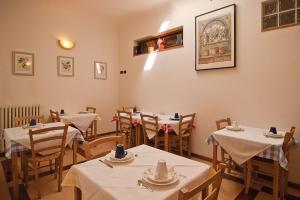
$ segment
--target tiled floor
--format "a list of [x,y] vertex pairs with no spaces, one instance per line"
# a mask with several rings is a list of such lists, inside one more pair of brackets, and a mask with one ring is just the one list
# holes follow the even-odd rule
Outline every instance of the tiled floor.
[[[225,176],[222,182],[219,198],[221,200],[268,200],[273,198],[269,190],[264,191],[261,186],[257,185],[251,190],[249,195],[244,195],[244,186],[241,181],[236,178],[227,178],[230,176]],[[42,199],[49,200],[55,200],[72,199],[74,198],[73,193],[73,188],[67,187],[63,187],[62,192],[57,192],[57,180],[55,180],[53,175],[48,175],[40,178],[40,187],[42,195]],[[6,182],[2,165],[0,165],[0,188],[1,200],[10,200],[9,190],[8,192],[8,186]],[[27,195],[30,199],[34,199],[36,192],[33,183],[31,182],[27,191]],[[68,150],[65,157],[64,162],[65,166],[72,164],[72,151]],[[292,195],[289,199],[293,200],[294,199],[300,199],[300,191],[293,189],[289,189]],[[205,161],[194,158],[197,161],[209,163]],[[79,161],[85,160],[79,155]],[[63,175],[65,176],[68,170],[64,170]],[[26,197],[21,199],[27,199]]]

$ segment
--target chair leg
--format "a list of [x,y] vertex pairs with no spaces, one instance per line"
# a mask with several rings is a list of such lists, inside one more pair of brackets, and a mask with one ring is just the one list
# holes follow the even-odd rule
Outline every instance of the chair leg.
[[188,139],[188,157],[191,158],[191,136],[189,136]]
[[51,174],[52,172],[52,160],[50,160],[49,163],[49,168]]
[[251,180],[252,176],[251,178],[252,172],[252,165],[251,160],[248,160],[246,164],[247,164],[247,174],[246,181],[245,190],[245,194],[248,194],[250,188]]
[[24,174],[25,186],[25,188],[28,188],[28,162],[25,156],[24,161],[24,170],[23,168],[24,172],[23,170]]
[[58,159],[55,159],[55,167],[54,178],[56,179],[57,178],[58,170]]
[[154,139],[154,147],[157,148],[158,146],[158,136],[156,135]]
[[183,156],[183,144],[182,137],[179,138],[179,143],[180,155]]
[[34,174],[35,180],[34,180],[36,187],[35,185],[38,195],[38,199],[41,199],[41,193],[39,187],[39,177],[37,163],[34,162],[33,164],[34,170]]
[[286,170],[282,169],[284,174],[284,196],[287,196],[288,194],[288,170]]
[[62,182],[62,175],[63,161],[63,157],[62,155],[59,159],[59,167],[58,182],[58,192],[61,192],[62,188],[61,184]]

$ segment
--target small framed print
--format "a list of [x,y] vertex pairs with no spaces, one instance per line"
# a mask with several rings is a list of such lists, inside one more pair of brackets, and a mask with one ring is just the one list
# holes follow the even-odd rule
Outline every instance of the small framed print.
[[12,68],[12,73],[15,75],[21,75],[30,76],[34,76],[34,55],[33,53],[19,52],[13,51],[12,56],[13,65]]
[[97,79],[106,80],[107,78],[107,63],[103,62],[94,61],[94,78]]
[[57,58],[58,76],[71,77],[75,76],[74,75],[74,58],[72,57],[58,56]]

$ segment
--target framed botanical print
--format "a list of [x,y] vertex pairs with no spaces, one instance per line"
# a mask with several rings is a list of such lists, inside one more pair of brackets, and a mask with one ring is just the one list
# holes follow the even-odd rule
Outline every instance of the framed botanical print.
[[73,77],[74,75],[74,58],[72,57],[58,56],[57,59],[58,76]]
[[33,76],[34,74],[34,54],[32,53],[21,52],[13,51],[12,54],[12,61],[13,65],[12,68],[12,72],[14,75],[18,75]]
[[236,56],[235,45],[235,15],[236,5],[234,4],[215,10],[209,12],[195,17],[195,70],[203,70],[221,68],[226,68],[235,67]]
[[94,61],[94,78],[97,79],[106,80],[107,78],[107,63],[103,62]]

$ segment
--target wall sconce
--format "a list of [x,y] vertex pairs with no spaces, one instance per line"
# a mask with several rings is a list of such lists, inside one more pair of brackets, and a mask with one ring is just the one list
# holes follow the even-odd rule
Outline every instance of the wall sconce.
[[74,48],[75,44],[73,41],[67,40],[58,40],[58,43],[61,48],[69,50],[73,48]]

